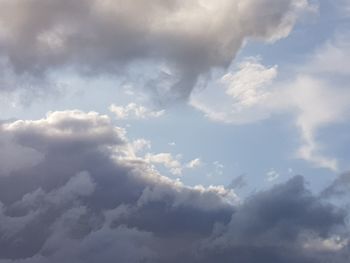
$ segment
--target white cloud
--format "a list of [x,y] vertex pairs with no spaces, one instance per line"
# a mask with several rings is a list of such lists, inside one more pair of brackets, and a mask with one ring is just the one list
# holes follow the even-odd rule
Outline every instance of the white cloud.
[[304,70],[308,71],[312,73],[321,74],[325,74],[350,75],[350,38],[349,31],[345,31],[336,35],[334,39],[330,40],[318,49],[316,51],[312,59],[309,63]]
[[110,109],[111,112],[115,114],[115,116],[118,120],[131,119],[141,119],[158,118],[165,114],[165,110],[155,111],[153,111],[146,107],[141,105],[137,105],[136,103],[129,103],[128,105],[124,106],[111,105],[109,109]]
[[239,111],[246,107],[250,107],[260,102],[265,99],[268,94],[266,88],[267,84],[268,85],[276,78],[277,74],[277,66],[275,66],[268,68],[259,63],[255,57],[243,62],[238,66],[239,70],[234,73],[228,73],[222,77],[221,81],[224,85],[226,94],[230,96],[233,100],[233,104],[237,104],[237,110]]
[[186,163],[182,163],[181,160],[182,156],[179,154],[175,156],[172,155],[174,154],[168,153],[155,153],[157,154],[150,153],[146,153],[142,159],[151,164],[160,165],[161,165],[168,169],[171,174],[175,176],[181,176],[183,173],[184,169],[195,169],[201,166],[203,162],[199,159],[201,158],[196,158]]
[[[94,140],[95,143],[104,144],[114,143],[125,144],[125,130],[121,128],[111,126],[111,121],[107,115],[101,115],[95,112],[82,113],[80,110],[73,110],[71,111],[66,111],[48,112],[46,118],[35,120],[20,120],[3,124],[4,131],[12,135],[15,134],[22,139],[21,144],[37,150],[43,150],[46,146],[42,141],[48,141],[55,140],[56,147],[63,147],[63,144],[69,146],[70,141],[78,143],[89,139]],[[25,133],[29,131],[33,134],[30,140],[26,138]]]
[[181,163],[179,160],[180,156],[172,157],[174,156],[170,153],[163,153],[153,154],[147,153],[144,158],[147,162],[155,164],[160,164],[169,169],[169,170],[171,174],[177,176],[181,176],[183,168]]
[[350,97],[350,92],[345,92],[337,91],[323,82],[308,76],[301,76],[292,84],[293,86],[290,90],[290,97],[293,101],[294,106],[297,112],[296,124],[300,131],[303,143],[297,152],[297,156],[313,163],[320,167],[324,167],[336,171],[338,168],[337,160],[334,158],[327,157],[321,154],[322,150],[320,143],[317,140],[317,132],[320,128],[324,128],[328,125],[341,121],[347,118],[346,113],[350,108],[348,104]]
[[350,38],[347,31],[342,36],[337,35],[316,51],[309,63],[301,69],[306,73],[297,75],[294,82],[290,83],[288,96],[293,99],[293,105],[298,113],[296,121],[296,125],[299,127],[304,144],[299,149],[297,154],[301,158],[309,161],[320,167],[324,167],[336,171],[339,169],[338,161],[334,158],[326,156],[322,154],[323,146],[317,139],[318,131],[332,124],[344,122],[350,118],[350,106],[349,102],[350,98],[349,82],[350,54]]
[[210,120],[227,123],[242,124],[247,123],[266,118],[271,112],[269,101],[272,92],[270,85],[277,75],[277,66],[267,67],[261,64],[258,58],[249,58],[239,64],[236,71],[230,72],[221,77],[218,83],[220,87],[210,87],[206,90],[200,91],[194,94],[191,98],[190,104],[197,109],[203,112]]
[[350,117],[350,92],[348,88],[349,76],[350,39],[342,37],[328,43],[316,51],[309,63],[303,66],[296,66],[294,76],[285,82],[274,80],[277,74],[277,66],[267,67],[257,61],[240,63],[237,71],[227,74],[223,77],[225,81],[223,87],[225,94],[221,91],[221,97],[211,95],[218,90],[214,85],[207,90],[198,92],[192,96],[191,105],[201,111],[211,120],[238,125],[266,119],[274,114],[285,113],[292,113],[295,117],[295,125],[300,133],[302,144],[296,152],[296,157],[306,160],[317,166],[337,171],[339,169],[337,159],[323,155],[323,148],[317,137],[319,130],[332,124],[347,121]]
[[267,172],[266,177],[267,175],[267,181],[272,182],[276,180],[280,177],[280,175],[275,169],[271,169]]
[[311,250],[322,252],[334,252],[342,250],[345,247],[349,244],[349,240],[347,238],[343,238],[339,236],[333,236],[328,238],[314,237],[309,237],[307,241],[303,244],[304,248]]
[[136,139],[138,140],[134,140],[131,144],[132,147],[134,151],[135,152],[137,153],[144,150],[149,150],[151,147],[151,142],[149,140],[141,139]]
[[212,171],[207,174],[207,176],[212,177],[219,176],[223,175],[225,166],[220,162],[219,161],[215,161],[211,164],[212,170]]
[[200,167],[202,164],[202,162],[200,158],[196,158],[192,160],[186,164],[186,167],[190,169],[194,169]]

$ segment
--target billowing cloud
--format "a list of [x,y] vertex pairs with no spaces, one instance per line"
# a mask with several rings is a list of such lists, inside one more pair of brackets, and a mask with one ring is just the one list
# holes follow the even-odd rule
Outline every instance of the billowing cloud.
[[[130,153],[132,148],[125,137],[125,131],[112,125],[108,117],[93,112],[85,113],[78,111],[50,112],[45,119],[33,121],[15,121],[1,125],[1,136],[10,137],[9,143],[31,149],[41,154],[43,159],[29,166],[9,172],[0,178],[1,226],[1,244],[0,257],[3,263],[5,259],[25,259],[29,262],[59,261],[62,257],[66,260],[83,261],[106,257],[106,262],[115,260],[114,253],[120,254],[120,260],[139,262],[142,258],[155,253],[153,246],[159,243],[159,237],[174,231],[173,235],[203,235],[211,229],[216,221],[228,221],[233,209],[231,203],[237,199],[233,192],[219,187],[206,188],[201,187],[191,188],[161,176],[144,160]],[[23,153],[14,157],[19,163],[23,155],[30,154],[26,149]],[[91,248],[98,249],[91,258],[87,253]],[[143,252],[141,240],[145,240],[145,255]],[[140,251],[141,256],[134,253],[134,249]],[[196,217],[201,223],[196,222]]]
[[[302,177],[298,176],[283,184],[256,194],[245,200],[239,200],[233,191],[220,186],[204,186],[187,187],[177,180],[171,180],[162,176],[142,157],[137,156],[137,151],[132,153],[134,142],[129,142],[123,129],[115,127],[107,116],[92,112],[86,113],[79,111],[50,112],[44,119],[6,122],[0,125],[0,138],[6,138],[8,144],[18,145],[16,149],[23,152],[12,157],[19,162],[31,153],[26,149],[32,149],[42,157],[31,164],[0,174],[0,263],[89,262],[218,262],[296,262],[300,263],[327,262],[344,263],[350,251],[347,241],[349,236],[345,219],[345,211],[320,199],[307,190]],[[140,140],[137,144],[147,145],[146,141]]]
[[311,7],[306,0],[244,0],[240,1],[222,0],[213,2],[209,0],[178,1],[174,0],[161,1],[157,0],[145,1],[101,0],[28,0],[0,0],[0,63],[4,80],[0,87],[1,90],[13,90],[23,85],[27,90],[39,85],[35,82],[55,71],[67,68],[88,75],[105,74],[119,75],[130,63],[144,61],[164,63],[171,68],[171,74],[164,72],[159,74],[159,81],[165,77],[172,79],[167,96],[178,98],[185,98],[189,95],[199,76],[215,67],[224,67],[228,66],[246,39],[253,38],[268,41],[273,41],[287,36],[293,27],[299,14]]
[[[214,261],[221,262],[313,262],[343,262],[349,252],[347,241],[347,231],[341,238],[331,232],[335,224],[342,223],[344,219],[341,211],[333,210],[332,206],[320,203],[318,199],[314,197],[305,189],[302,177],[297,176],[283,185],[277,186],[270,190],[256,194],[253,198],[246,201],[232,216],[230,223],[222,227],[207,241],[202,245],[206,250],[203,262],[210,262]],[[331,249],[327,245],[315,247],[310,246],[317,241],[325,245],[333,240],[332,245],[339,243]],[[314,220],[317,213],[318,220]]]

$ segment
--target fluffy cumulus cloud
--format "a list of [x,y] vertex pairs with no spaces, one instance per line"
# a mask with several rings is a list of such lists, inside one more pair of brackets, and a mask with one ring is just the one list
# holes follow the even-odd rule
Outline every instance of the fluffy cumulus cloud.
[[[86,113],[79,111],[50,112],[41,120],[13,121],[1,123],[0,134],[1,141],[13,146],[17,153],[13,155],[12,163],[20,163],[18,167],[1,171],[0,180],[0,263],[89,262],[282,262],[314,263],[325,262],[343,263],[350,256],[349,237],[344,210],[326,201],[325,197],[319,198],[306,189],[303,178],[299,176],[269,190],[257,193],[246,200],[239,200],[233,191],[219,186],[205,187],[201,186],[187,187],[177,180],[172,180],[162,176],[151,166],[146,158],[137,156],[138,151],[150,144],[142,139],[132,142],[128,141],[124,130],[115,126],[107,116],[92,112]],[[30,155],[39,157],[30,159]]]
[[[241,0],[237,1],[225,0],[214,1],[206,0],[192,0],[188,1],[168,0],[164,1],[154,0],[149,1],[97,0],[0,0],[0,62],[2,78],[0,89],[10,91],[17,88],[34,89],[44,77],[57,70],[68,69],[91,75],[102,74],[118,75],[131,63],[143,60],[164,63],[171,69],[171,74],[164,72],[159,75],[159,80],[163,79],[171,81],[166,95],[178,98],[185,98],[189,95],[199,76],[216,67],[228,66],[246,39],[253,38],[270,42],[288,36],[299,14],[311,8],[307,0]],[[155,87],[156,93],[165,93],[159,89],[163,87]]]

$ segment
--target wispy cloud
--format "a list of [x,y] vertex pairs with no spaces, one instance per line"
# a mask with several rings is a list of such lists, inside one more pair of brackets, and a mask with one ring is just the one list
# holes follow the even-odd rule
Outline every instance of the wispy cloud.
[[277,66],[268,67],[262,64],[257,60],[251,60],[245,61],[239,65],[236,71],[228,73],[221,78],[225,81],[221,87],[227,96],[223,100],[221,95],[219,104],[216,97],[210,96],[210,89],[202,91],[192,97],[191,105],[200,110],[211,120],[238,125],[260,121],[271,117],[275,114],[286,113],[292,113],[295,117],[295,124],[301,135],[302,144],[297,151],[296,156],[312,163],[317,166],[337,171],[339,167],[336,159],[323,154],[323,148],[317,138],[318,131],[332,124],[347,121],[350,117],[350,107],[348,102],[350,98],[350,93],[347,88],[348,78],[348,60],[350,48],[348,39],[337,38],[333,41],[327,42],[323,47],[318,49],[306,65],[296,65],[293,75],[287,81],[277,79]]
[[142,105],[139,105],[135,103],[129,103],[128,105],[124,106],[111,105],[109,108],[111,112],[115,114],[116,119],[120,120],[131,119],[139,119],[158,118],[165,114],[165,110],[154,111]]

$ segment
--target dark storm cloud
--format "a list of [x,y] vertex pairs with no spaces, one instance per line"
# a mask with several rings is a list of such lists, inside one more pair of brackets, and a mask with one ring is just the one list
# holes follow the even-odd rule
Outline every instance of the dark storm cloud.
[[0,0],[0,53],[2,73],[1,90],[11,90],[23,85],[27,90],[40,86],[36,80],[43,79],[50,71],[68,67],[85,74],[120,74],[126,66],[135,61],[144,60],[166,62],[174,73],[170,94],[178,98],[185,98],[189,95],[199,76],[215,67],[224,67],[229,65],[246,38],[255,38],[271,41],[287,36],[294,24],[299,12],[308,9],[307,0],[249,0],[241,1],[221,0],[217,1],[201,0],[182,1],[172,0],[161,1],[157,0],[145,1],[99,0]]
[[[123,129],[114,127],[107,116],[77,111],[52,112],[44,119],[33,121],[15,121],[2,124],[0,131],[2,142],[15,148],[14,162],[0,176],[0,263],[85,262],[220,262],[294,262],[325,262],[344,263],[349,254],[347,241],[349,237],[345,222],[346,215],[344,211],[316,197],[305,188],[303,178],[299,176],[269,190],[255,194],[243,202],[237,202],[232,192],[219,187],[204,188],[200,187],[192,188],[158,175],[142,158],[135,157]],[[27,163],[28,155],[39,155],[34,161]]]

